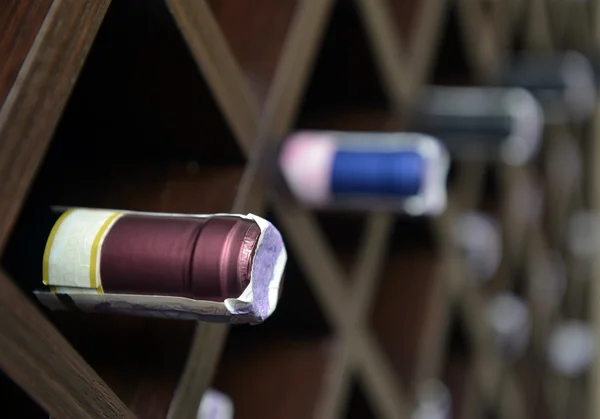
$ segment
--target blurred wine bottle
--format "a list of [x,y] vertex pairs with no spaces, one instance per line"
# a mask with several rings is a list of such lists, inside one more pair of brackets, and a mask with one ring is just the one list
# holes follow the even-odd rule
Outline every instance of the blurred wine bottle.
[[542,111],[536,99],[527,90],[516,88],[463,87],[430,86],[425,89],[412,110],[413,130],[427,133],[440,139],[448,148],[453,158],[458,161],[469,160],[482,160],[501,161],[513,165],[522,165],[537,153],[544,120]]
[[581,53],[573,51],[569,51],[550,55],[530,53],[519,53],[512,63],[504,70],[496,81],[498,85],[509,87],[520,87],[528,90],[539,100],[544,109],[546,121],[550,123],[564,123],[570,120],[575,121],[581,121],[590,117],[595,109],[597,90],[595,72],[590,60]]
[[282,144],[278,157],[278,167],[288,190],[297,201],[308,207],[320,209],[351,210],[369,211],[373,210],[394,211],[414,216],[440,214],[446,207],[446,182],[449,166],[449,157],[443,144],[428,135],[409,133],[333,132],[294,132]]

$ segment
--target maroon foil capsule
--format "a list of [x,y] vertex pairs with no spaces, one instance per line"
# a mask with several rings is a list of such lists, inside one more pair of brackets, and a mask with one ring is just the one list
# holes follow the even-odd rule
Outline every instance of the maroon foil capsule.
[[208,300],[222,301],[226,298],[237,298],[249,283],[253,253],[257,247],[260,230],[256,222],[236,217],[191,218],[127,214],[116,221],[104,239],[100,257],[100,274],[104,291],[110,293],[169,295]]

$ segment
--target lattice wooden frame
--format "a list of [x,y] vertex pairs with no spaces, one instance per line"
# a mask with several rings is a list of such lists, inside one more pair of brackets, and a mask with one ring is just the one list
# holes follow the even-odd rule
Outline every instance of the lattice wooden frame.
[[[205,0],[166,0],[191,51],[249,162],[232,212],[261,212],[266,202],[271,202],[292,251],[296,254],[325,314],[334,326],[339,338],[335,357],[329,369],[315,415],[322,418],[340,417],[352,374],[361,378],[376,413],[383,418],[401,418],[409,416],[414,400],[391,373],[386,360],[366,321],[391,228],[392,214],[371,214],[364,232],[352,289],[343,286],[343,275],[312,214],[275,196],[264,196],[264,183],[255,152],[267,141],[283,137],[291,127],[318,48],[335,2],[331,0],[300,0],[264,108],[259,109],[209,7]],[[50,141],[52,133],[109,2],[69,0],[55,0],[0,115],[0,251],[6,241],[30,183]],[[479,198],[482,167],[463,164],[455,190],[451,191],[448,211],[434,223],[442,251],[436,287],[414,374],[417,382],[440,375],[445,349],[445,328],[450,307],[457,303],[475,349],[475,362],[465,400],[464,418],[479,417],[485,401],[496,403],[503,418],[527,418],[527,403],[512,370],[503,366],[490,346],[490,332],[480,317],[485,298],[469,279],[464,265],[456,262],[456,250],[450,233],[452,220],[462,211],[473,207]],[[129,417],[133,416],[60,335],[17,291],[6,274],[0,274],[0,339],[2,343],[0,362],[6,372],[55,417]],[[488,80],[509,57],[508,48],[519,17],[524,15],[526,47],[547,52],[570,44],[593,51],[600,38],[600,31],[593,32],[592,22],[600,22],[600,8],[564,1],[516,0],[497,3],[492,14],[484,12],[478,0],[456,0],[464,37],[474,71],[482,81]],[[356,0],[386,89],[393,104],[401,111],[426,83],[448,6],[454,6],[445,0],[424,0],[408,50],[397,36],[385,0]],[[203,390],[210,384],[227,331],[222,325],[198,324],[185,370],[169,411],[169,418],[194,418]],[[507,207],[499,218],[510,244],[527,234],[525,262],[551,248],[541,224],[534,224],[526,231],[513,231]],[[574,15],[583,16],[590,7],[590,25],[551,24],[550,18],[568,10]],[[500,168],[506,191],[529,175],[529,168]],[[581,207],[583,193],[554,197],[552,185],[544,185],[550,206],[557,199],[574,199],[574,207]],[[63,45],[59,52],[52,45],[68,24],[79,37]],[[496,281],[500,289],[508,286],[508,267],[519,262],[505,258]],[[597,180],[600,176],[592,170],[592,189],[588,192],[594,208],[600,208]],[[53,86],[47,74],[71,74],[71,84]],[[590,394],[599,394],[600,364],[593,367]],[[600,417],[600,400],[590,396],[589,417]],[[597,330],[600,323],[600,306],[592,304],[591,318]],[[600,285],[594,280],[589,287],[592,300],[600,300]],[[599,147],[592,147],[590,167],[595,169]],[[34,382],[31,378],[34,369],[44,372],[45,379]],[[26,313],[29,324],[18,323],[17,311]],[[564,222],[565,210],[553,208],[558,221]],[[41,112],[45,116],[43,125],[30,123]],[[65,68],[61,63],[74,55],[81,57]],[[24,348],[14,345],[20,338],[31,344]],[[566,127],[575,137],[581,133],[576,127]],[[345,307],[352,305],[354,314],[348,316]],[[502,381],[502,391],[495,390],[495,383]],[[53,379],[60,368],[62,380]],[[546,324],[544,319],[535,318],[536,323]],[[44,354],[34,350],[44,345]],[[600,124],[594,123],[594,134]]]

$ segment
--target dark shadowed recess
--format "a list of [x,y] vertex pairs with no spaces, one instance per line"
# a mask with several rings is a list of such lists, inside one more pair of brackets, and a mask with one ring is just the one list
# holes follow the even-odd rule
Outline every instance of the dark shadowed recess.
[[471,367],[472,351],[472,345],[468,337],[464,322],[459,313],[458,307],[455,307],[450,314],[451,318],[450,325],[443,333],[448,333],[447,349],[446,360],[441,379],[448,388],[450,392],[452,401],[452,412],[451,417],[460,417],[461,411],[465,408],[462,404],[467,383],[467,375]]
[[363,25],[362,21],[357,13],[355,1],[336,1],[329,25],[325,33],[324,38],[301,109],[300,126],[304,118],[314,113],[334,110],[341,111],[348,108],[386,108],[387,101]]
[[440,32],[441,36],[438,46],[437,55],[432,69],[431,84],[442,85],[449,85],[466,86],[476,84],[477,80],[468,61],[462,36],[460,24],[458,15],[457,6],[449,4],[446,10],[447,15],[445,25]]
[[345,419],[373,419],[377,418],[366,396],[361,383],[356,380],[353,380],[349,396],[348,401],[345,407]]
[[52,151],[76,159],[84,158],[95,163],[148,159],[152,161],[175,160],[192,160],[202,163],[239,163],[243,161],[226,123],[214,102],[210,91],[188,50],[163,0],[119,0],[113,2],[88,58],[57,132]]

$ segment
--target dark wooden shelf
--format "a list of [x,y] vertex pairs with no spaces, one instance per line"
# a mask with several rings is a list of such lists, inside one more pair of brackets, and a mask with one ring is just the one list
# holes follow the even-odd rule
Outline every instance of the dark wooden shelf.
[[55,194],[53,201],[60,205],[82,206],[164,212],[180,212],[202,214],[208,214],[218,212],[226,212],[231,208],[244,166],[232,165],[211,167],[199,165],[194,161],[186,163],[161,163],[113,164],[99,165],[86,172],[73,170],[58,179],[56,183],[62,191]]
[[29,184],[33,179],[46,151],[62,112],[108,7],[108,2],[93,2],[86,0],[59,2],[21,2],[11,1],[0,6],[0,20],[1,28],[0,57],[6,64],[0,71],[0,186],[0,192],[5,198],[0,203],[0,252],[27,193]]
[[294,418],[303,419],[311,417],[320,391],[320,382],[324,374],[331,350],[331,342],[326,339],[304,339],[283,338],[271,340],[264,340],[225,352],[214,386],[229,395],[233,400],[236,411],[235,417],[242,419]]

